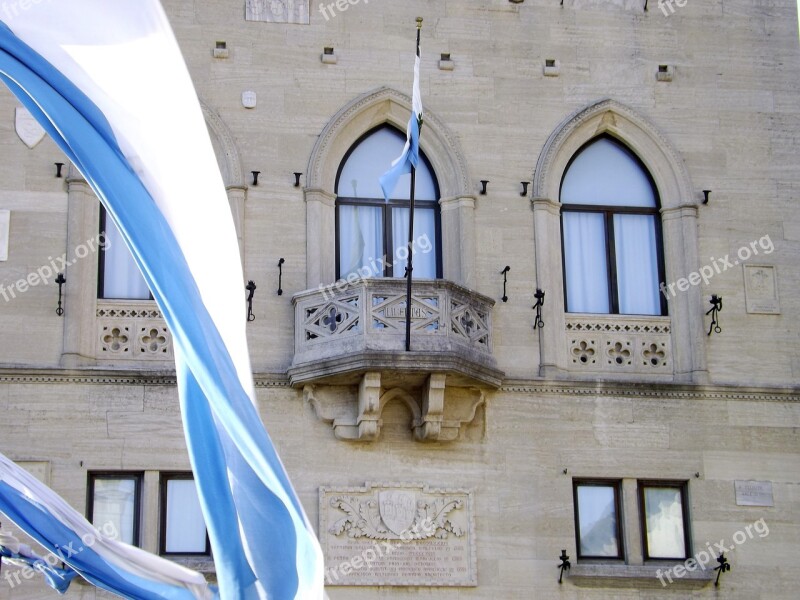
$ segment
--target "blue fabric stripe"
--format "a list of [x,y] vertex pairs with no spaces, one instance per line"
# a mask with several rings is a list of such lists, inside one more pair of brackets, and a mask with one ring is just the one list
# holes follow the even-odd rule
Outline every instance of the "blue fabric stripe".
[[176,371],[182,391],[180,398],[186,440],[201,504],[205,515],[214,515],[206,521],[217,573],[238,573],[237,579],[219,578],[221,598],[249,598],[254,597],[246,591],[251,589],[256,577],[249,565],[240,543],[234,543],[238,536],[239,526],[236,508],[229,484],[227,468],[218,430],[211,426],[214,422],[210,407],[195,378],[180,356],[176,355]]
[[418,115],[412,112],[408,125],[409,147],[401,156],[396,164],[380,177],[379,181],[386,201],[388,202],[395,188],[399,179],[403,174],[410,173],[412,164],[415,168],[418,166],[419,154],[419,143],[420,131]]
[[9,549],[0,545],[0,558],[4,558],[11,559],[17,563],[23,563],[35,571],[41,572],[48,586],[61,594],[65,593],[78,573],[70,568],[63,569],[51,566],[45,562],[42,558],[35,558],[21,555],[13,552]]
[[[179,380],[185,425],[194,467],[199,468],[197,478],[215,556],[219,562],[218,577],[225,597],[240,598],[252,587],[253,572],[243,563],[244,544],[230,512],[233,500],[244,524],[248,548],[257,550],[256,576],[276,599],[294,598],[299,577],[296,562],[288,566],[286,558],[297,542],[297,535],[306,536],[306,546],[314,534],[302,517],[303,512],[257,412],[241,384],[230,356],[206,308],[174,235],[149,194],[121,154],[104,118],[86,97],[4,27],[0,31],[0,70],[16,95],[43,124],[59,146],[78,167],[117,223],[170,327],[177,350],[186,362]],[[214,490],[223,483],[224,464],[231,470],[232,492]],[[207,448],[201,448],[211,430],[223,438]],[[280,506],[286,514],[256,510],[264,502],[274,511]],[[36,64],[31,70],[16,57]],[[279,499],[281,492],[286,496],[289,506]]]
[[104,559],[70,529],[43,508],[33,502],[5,482],[0,481],[0,511],[5,514],[29,535],[49,551],[60,557],[76,571],[93,584],[103,589],[133,600],[157,600],[163,598],[178,600],[194,600],[193,594],[187,589],[144,579],[133,574],[121,570]]

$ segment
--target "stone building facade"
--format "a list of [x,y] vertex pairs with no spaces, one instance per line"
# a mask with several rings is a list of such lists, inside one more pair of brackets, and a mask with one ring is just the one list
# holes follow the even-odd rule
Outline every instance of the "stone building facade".
[[[257,283],[248,330],[259,410],[325,548],[331,599],[434,598],[795,598],[800,555],[800,300],[794,296],[800,279],[800,51],[794,0],[652,2],[620,0],[443,0],[323,2],[238,0],[164,1],[197,88],[237,224],[245,276]],[[185,484],[189,466],[178,409],[170,336],[154,303],[139,294],[109,292],[120,253],[97,244],[105,218],[89,187],[64,158],[2,89],[0,106],[0,451],[24,465],[91,518],[103,513],[139,546],[214,574],[201,536],[183,535],[167,504],[192,505]],[[411,352],[404,350],[403,201],[375,202],[367,175],[387,167],[370,158],[400,147],[409,115],[416,16],[422,16],[423,165],[417,252],[422,275],[413,288]],[[0,577],[0,599],[49,597],[40,581]],[[90,586],[74,584],[67,598],[104,597]],[[731,567],[714,587],[720,544]],[[572,564],[559,584],[561,550]],[[56,273],[65,274],[61,316]],[[710,312],[712,295],[724,302],[718,316]],[[537,320],[537,289],[545,293]]]

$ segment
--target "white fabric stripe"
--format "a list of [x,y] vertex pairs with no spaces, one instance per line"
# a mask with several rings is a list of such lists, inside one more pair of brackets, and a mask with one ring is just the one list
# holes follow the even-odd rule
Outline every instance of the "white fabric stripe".
[[[246,341],[243,312],[230,309],[241,304],[244,282],[235,230],[224,187],[193,86],[168,22],[158,0],[75,0],[36,4],[14,16],[7,24],[15,34],[32,47],[81,89],[109,119],[123,153],[131,162],[172,228],[194,275],[206,306],[232,356],[243,387],[253,399],[252,377]],[[204,234],[214,230],[219,235],[212,241]],[[151,94],[151,89],[163,89],[163,94]]]

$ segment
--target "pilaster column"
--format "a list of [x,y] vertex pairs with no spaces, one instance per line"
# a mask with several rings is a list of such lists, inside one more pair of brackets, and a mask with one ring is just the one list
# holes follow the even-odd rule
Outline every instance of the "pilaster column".
[[474,196],[457,196],[439,200],[441,211],[441,222],[443,275],[444,279],[452,281],[470,289],[474,289],[476,281],[476,267],[475,204],[476,200]]
[[546,198],[532,198],[532,205],[534,216],[535,256],[537,286],[545,292],[545,303],[543,309],[543,319],[545,326],[539,330],[540,350],[540,376],[552,377],[565,368],[566,363],[564,299],[562,267],[561,244],[560,204]]
[[[668,294],[668,304],[672,327],[673,341],[673,352],[676,382],[684,382],[705,383],[708,379],[705,351],[704,299],[705,289],[700,286],[691,286],[684,292],[678,291],[676,295]],[[684,204],[673,208],[661,209],[664,234],[666,286],[688,275],[699,268],[697,223],[698,212],[696,204]]]
[[307,252],[306,260],[307,288],[311,289],[334,282],[336,270],[335,261],[336,252],[335,211],[335,195],[321,189],[305,189],[304,193],[307,211],[306,220],[307,232],[306,236]]
[[[65,275],[64,328],[63,350],[61,361],[62,366],[71,367],[94,364],[95,346],[94,334],[95,330],[99,256],[95,252],[82,260],[77,260],[67,267]],[[99,202],[90,187],[72,164],[67,178],[68,200],[67,241],[67,253],[68,259],[74,249],[90,240],[96,239],[99,233]]]

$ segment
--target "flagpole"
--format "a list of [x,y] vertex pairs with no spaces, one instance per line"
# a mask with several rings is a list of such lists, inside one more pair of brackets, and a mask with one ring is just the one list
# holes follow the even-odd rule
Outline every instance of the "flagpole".
[[[411,326],[412,308],[412,283],[413,261],[414,250],[413,245],[415,197],[415,189],[416,169],[412,162],[410,173],[410,200],[408,250],[408,262],[406,272],[407,283],[406,300],[406,335],[405,350],[410,351]],[[416,57],[419,58],[420,54],[420,37],[423,18],[417,17]]]

